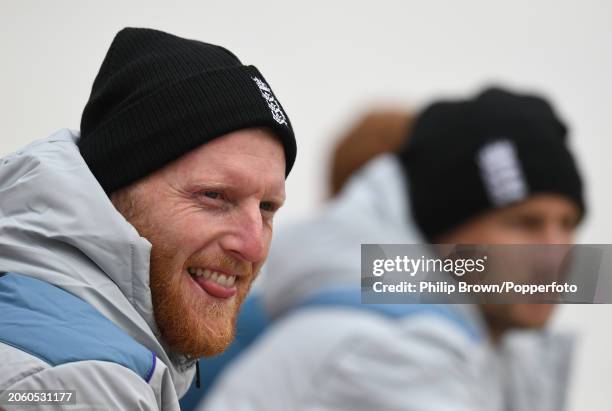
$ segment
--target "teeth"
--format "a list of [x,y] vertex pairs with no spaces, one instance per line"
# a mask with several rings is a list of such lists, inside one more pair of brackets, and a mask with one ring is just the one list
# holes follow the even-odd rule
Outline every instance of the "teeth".
[[209,270],[210,269],[197,268],[189,267],[188,270],[189,274],[199,277],[203,277],[211,280],[222,286],[227,287],[232,287],[235,283],[236,279],[236,275],[228,275]]

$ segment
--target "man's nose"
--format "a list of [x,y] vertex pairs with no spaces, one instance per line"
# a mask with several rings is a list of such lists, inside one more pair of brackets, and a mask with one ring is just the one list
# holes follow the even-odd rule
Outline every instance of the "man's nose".
[[569,230],[560,223],[551,222],[544,225],[540,233],[540,242],[543,244],[569,244],[573,243],[573,230]]
[[261,212],[259,206],[259,202],[255,204],[250,204],[240,208],[232,218],[231,225],[229,232],[221,241],[221,247],[227,251],[246,261],[253,263],[259,262],[265,258],[267,250],[267,239]]

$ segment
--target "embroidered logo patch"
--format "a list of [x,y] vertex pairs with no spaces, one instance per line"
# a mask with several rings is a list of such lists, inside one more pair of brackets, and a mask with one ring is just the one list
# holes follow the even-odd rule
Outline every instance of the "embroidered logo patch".
[[478,163],[483,181],[490,199],[495,206],[503,206],[516,201],[526,198],[528,192],[527,183],[524,177],[518,158],[514,144],[510,140],[502,139],[485,145],[480,151],[478,155]]
[[260,91],[263,98],[265,99],[275,121],[282,125],[287,125],[286,117],[280,105],[273,95],[272,91],[268,85],[263,81],[257,77],[251,77],[257,85]]

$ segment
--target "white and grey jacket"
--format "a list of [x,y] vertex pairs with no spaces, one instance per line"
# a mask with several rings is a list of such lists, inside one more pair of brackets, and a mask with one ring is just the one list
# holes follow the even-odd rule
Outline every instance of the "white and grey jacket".
[[[149,284],[149,261],[151,245],[117,211],[84,162],[76,145],[78,133],[63,129],[47,138],[33,143],[22,150],[0,159],[0,274],[0,304],[3,310],[0,328],[0,397],[5,400],[9,392],[16,390],[72,390],[76,392],[76,404],[66,409],[91,410],[179,410],[178,398],[187,391],[194,373],[194,362],[165,348],[155,323]],[[58,409],[57,405],[48,405],[49,409]],[[41,405],[36,409],[48,409]]]

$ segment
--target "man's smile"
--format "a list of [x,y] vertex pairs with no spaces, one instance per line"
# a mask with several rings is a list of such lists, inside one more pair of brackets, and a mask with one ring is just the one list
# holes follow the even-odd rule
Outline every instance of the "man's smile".
[[237,276],[224,272],[198,267],[189,267],[187,270],[195,282],[208,294],[214,297],[226,299],[231,297],[236,294],[237,290],[235,284]]

